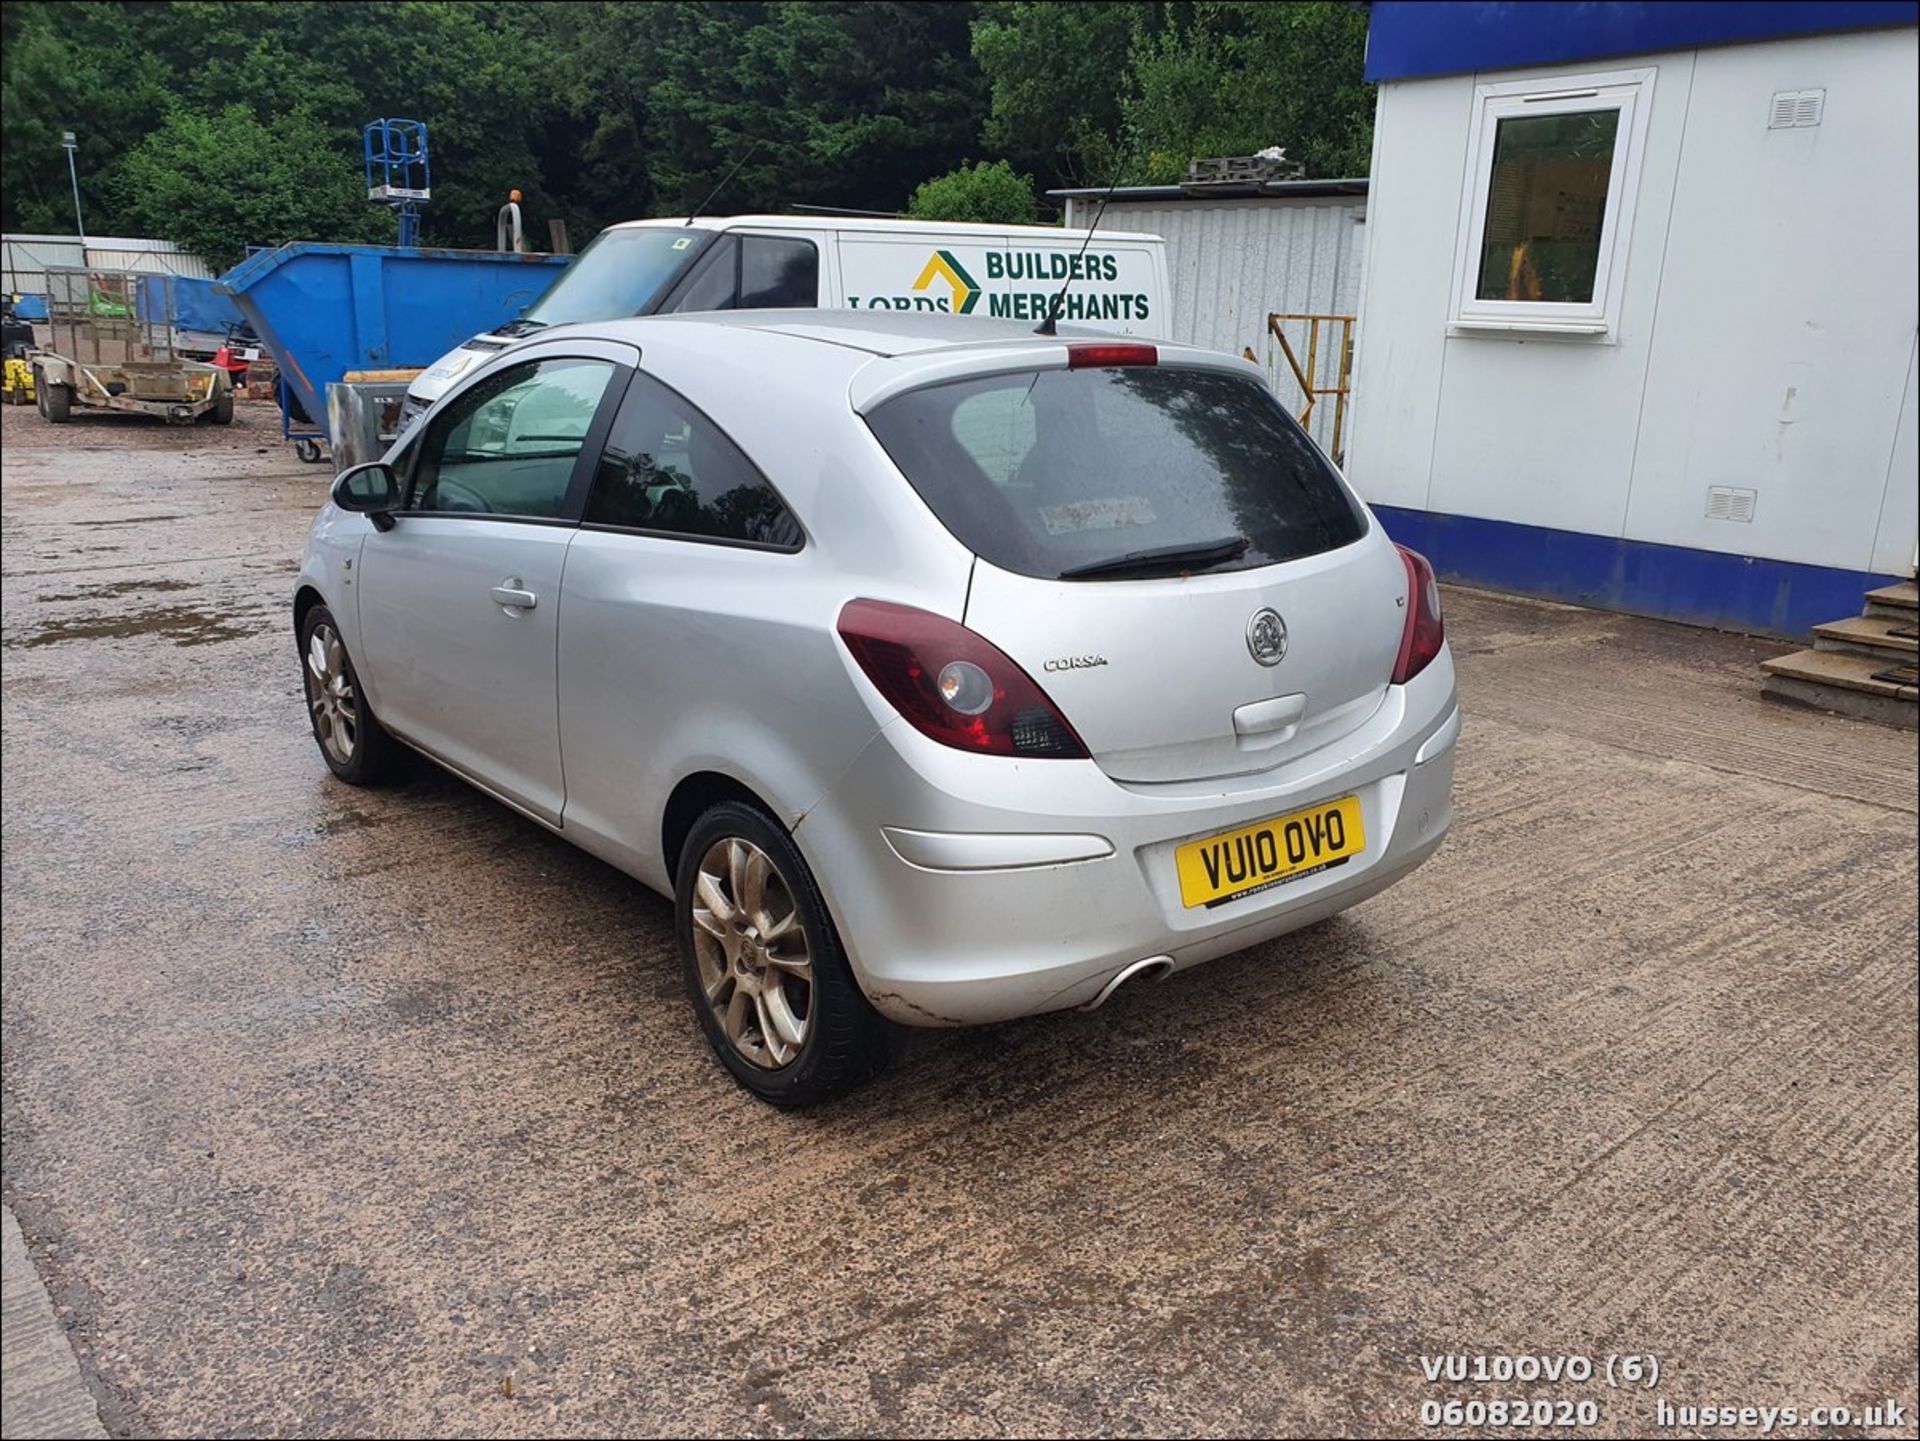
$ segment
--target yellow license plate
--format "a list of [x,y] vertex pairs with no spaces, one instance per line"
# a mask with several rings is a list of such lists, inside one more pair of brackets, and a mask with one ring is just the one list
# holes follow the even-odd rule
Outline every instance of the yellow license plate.
[[1351,795],[1180,846],[1175,854],[1182,901],[1187,908],[1214,905],[1342,863],[1365,850],[1365,841],[1360,802]]

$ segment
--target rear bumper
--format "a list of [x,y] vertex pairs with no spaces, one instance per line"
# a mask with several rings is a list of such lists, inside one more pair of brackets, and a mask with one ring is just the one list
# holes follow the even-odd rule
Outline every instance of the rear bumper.
[[[1116,784],[1090,761],[1021,761],[968,755],[937,745],[897,720],[884,729],[794,832],[831,906],[856,975],[871,1002],[890,1019],[913,1025],[972,1025],[1085,1004],[1121,969],[1145,957],[1166,956],[1181,970],[1314,923],[1373,896],[1407,875],[1438,848],[1452,820],[1451,785],[1458,718],[1450,656],[1444,655],[1409,685],[1391,689],[1379,712],[1355,732],[1260,776],[1221,782],[1146,786]],[[1347,863],[1211,908],[1187,909],[1181,903],[1172,852],[1184,842],[1348,794],[1360,798],[1368,848]]]

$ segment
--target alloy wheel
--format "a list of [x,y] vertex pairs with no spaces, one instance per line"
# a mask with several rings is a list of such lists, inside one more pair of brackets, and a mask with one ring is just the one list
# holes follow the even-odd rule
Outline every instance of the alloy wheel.
[[359,719],[357,694],[348,670],[344,648],[335,630],[324,621],[314,627],[307,646],[305,673],[306,691],[316,735],[329,756],[342,766],[351,764],[358,737]]
[[728,1042],[748,1061],[764,1069],[778,1069],[795,1061],[806,1042],[813,1016],[812,954],[794,895],[772,858],[749,840],[728,836],[711,845],[700,862],[692,903],[694,949],[702,992]]

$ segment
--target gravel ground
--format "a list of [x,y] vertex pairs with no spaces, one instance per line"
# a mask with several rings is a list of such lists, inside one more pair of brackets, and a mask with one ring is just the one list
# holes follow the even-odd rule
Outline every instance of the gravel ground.
[[[731,1087],[705,1049],[678,987],[668,904],[437,772],[387,794],[332,783],[305,731],[286,607],[297,552],[326,480],[279,443],[270,406],[246,406],[230,431],[4,412],[0,510],[4,749],[4,1188],[114,1434],[1158,1433],[1380,1435],[1419,1430],[1421,1403],[1524,1396],[1596,1403],[1595,1436],[1648,1432],[1656,1405],[1916,1403],[1916,759],[1911,736],[1761,702],[1756,663],[1778,645],[1454,590],[1446,596],[1466,711],[1454,838],[1419,876],[1324,928],[1127,993],[1101,1012],[921,1038],[895,1073],[844,1103],[799,1117],[770,1112]],[[1427,1384],[1419,1357],[1454,1352],[1658,1356],[1659,1386]]]
[[279,411],[275,402],[236,398],[234,422],[224,427],[205,422],[177,426],[152,417],[77,407],[64,427],[53,427],[31,407],[0,407],[0,432],[8,444],[32,447],[52,446],[61,451],[159,451],[172,454],[247,451],[291,457],[291,449],[281,437]]

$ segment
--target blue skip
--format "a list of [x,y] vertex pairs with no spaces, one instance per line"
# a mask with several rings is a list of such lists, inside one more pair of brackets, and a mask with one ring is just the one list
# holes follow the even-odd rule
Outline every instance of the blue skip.
[[516,317],[549,287],[572,257],[412,247],[386,247],[297,242],[251,256],[220,278],[215,292],[231,298],[280,367],[284,434],[310,444],[326,436],[327,386],[357,373],[423,369],[468,339]]

